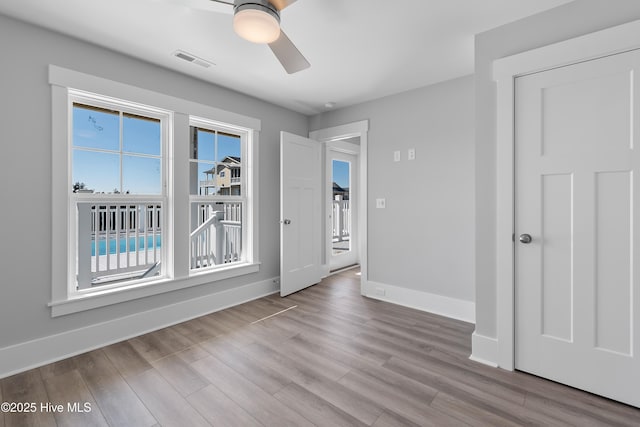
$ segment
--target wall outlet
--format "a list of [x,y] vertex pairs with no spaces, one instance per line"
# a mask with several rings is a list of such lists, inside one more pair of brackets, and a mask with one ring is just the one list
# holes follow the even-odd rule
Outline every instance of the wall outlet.
[[398,149],[398,151],[394,151],[394,162],[400,162],[401,158],[401,153]]
[[376,199],[376,208],[381,209],[387,208],[386,207],[386,200],[383,198],[380,198]]
[[380,287],[376,287],[374,290],[374,294],[378,296],[384,296],[386,295],[386,291],[384,288]]
[[412,148],[408,150],[408,160],[415,160],[416,157],[415,148]]

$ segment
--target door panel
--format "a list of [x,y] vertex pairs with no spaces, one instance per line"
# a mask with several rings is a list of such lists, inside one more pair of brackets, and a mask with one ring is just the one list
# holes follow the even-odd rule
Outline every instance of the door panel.
[[321,147],[319,143],[293,134],[281,132],[281,267],[280,276],[282,297],[319,282],[321,278],[320,256],[321,252]]
[[[634,51],[518,78],[516,82],[515,202],[516,246],[515,250],[516,298],[516,368],[628,403],[640,406],[640,357],[640,323],[637,312],[640,305],[640,288],[634,274],[639,258],[635,246],[639,235],[633,224],[638,217],[639,158],[635,149],[638,125],[638,85],[634,78],[640,70],[640,53]],[[526,233],[532,236],[532,243],[520,243],[518,236]]]
[[[632,239],[631,202],[633,198],[631,191],[631,172],[596,172],[596,242],[595,287],[596,303],[595,312],[596,340],[595,344],[598,348],[630,355],[632,342],[631,331],[632,322],[630,301],[632,301],[631,258]],[[618,331],[614,335],[611,331]]]
[[542,176],[541,202],[542,214],[541,236],[545,243],[542,255],[542,264],[544,268],[542,272],[542,333],[547,336],[566,341],[571,341],[573,332],[571,312],[565,308],[571,306],[573,285],[571,266],[571,261],[573,253],[570,238],[572,227],[572,213],[571,204],[573,189],[572,174],[551,174]]

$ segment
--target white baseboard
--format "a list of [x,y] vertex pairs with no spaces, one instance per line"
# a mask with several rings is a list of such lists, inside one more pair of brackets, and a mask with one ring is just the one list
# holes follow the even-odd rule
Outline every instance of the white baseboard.
[[499,366],[497,362],[498,358],[498,343],[497,339],[480,335],[475,332],[472,335],[472,353],[469,359],[489,366],[495,367]]
[[475,302],[462,300],[401,287],[368,281],[364,285],[364,295],[368,297],[420,310],[471,323],[475,323]]
[[220,292],[108,321],[10,346],[0,349],[0,379],[5,377],[57,361],[124,340],[179,323],[278,292],[279,287],[277,278],[274,278],[241,286]]

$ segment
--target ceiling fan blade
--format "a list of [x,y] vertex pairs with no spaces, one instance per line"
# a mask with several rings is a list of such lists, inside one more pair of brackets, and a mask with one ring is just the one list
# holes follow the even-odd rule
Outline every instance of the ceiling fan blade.
[[269,2],[275,6],[277,10],[281,10],[287,7],[295,2],[297,0],[269,0]]
[[281,30],[279,38],[275,42],[269,43],[269,47],[285,69],[289,75],[300,71],[309,68],[310,64],[282,30]]

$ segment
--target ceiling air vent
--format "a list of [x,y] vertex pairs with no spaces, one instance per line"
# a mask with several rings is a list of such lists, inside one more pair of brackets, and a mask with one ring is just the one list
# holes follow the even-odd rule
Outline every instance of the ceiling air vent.
[[213,64],[203,59],[197,57],[184,51],[179,50],[174,52],[174,56],[183,60],[196,64],[205,68],[208,68],[216,64]]

